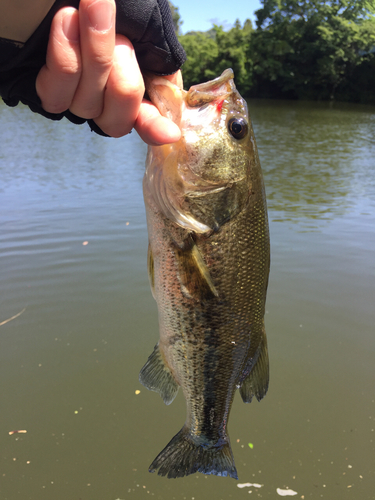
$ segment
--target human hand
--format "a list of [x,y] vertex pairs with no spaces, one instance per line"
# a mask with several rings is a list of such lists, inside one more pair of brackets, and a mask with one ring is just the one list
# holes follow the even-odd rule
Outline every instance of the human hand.
[[[78,11],[70,6],[60,9],[54,17],[51,27],[46,62],[39,72],[36,82],[36,89],[45,110],[52,113],[60,113],[68,109],[74,114],[85,119],[93,119],[103,132],[113,137],[120,137],[127,134],[134,128],[146,143],[154,145],[175,142],[180,138],[180,130],[173,122],[162,116],[154,105],[144,99],[144,81],[131,42],[124,36],[115,34],[115,12],[116,6],[114,0],[81,0]],[[180,71],[166,78],[182,87],[182,79]]]

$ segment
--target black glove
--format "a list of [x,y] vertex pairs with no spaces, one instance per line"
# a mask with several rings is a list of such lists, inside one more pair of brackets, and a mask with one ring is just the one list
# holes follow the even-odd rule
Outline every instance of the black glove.
[[[129,38],[133,45],[141,71],[148,71],[162,75],[172,74],[178,70],[186,60],[186,55],[175,34],[172,17],[167,0],[116,0],[116,32]],[[11,41],[0,38],[0,94],[6,104],[10,106],[16,106],[20,102],[29,106],[31,110],[53,120],[59,120],[66,116],[72,123],[80,124],[88,121],[91,129],[100,134],[105,135],[93,120],[86,120],[73,114],[68,110],[60,114],[49,113],[42,108],[40,100],[36,92],[35,82],[40,69],[45,64],[50,28],[53,17],[60,8],[70,6],[78,8],[79,0],[56,0],[51,9],[36,31],[23,46],[19,47]]]

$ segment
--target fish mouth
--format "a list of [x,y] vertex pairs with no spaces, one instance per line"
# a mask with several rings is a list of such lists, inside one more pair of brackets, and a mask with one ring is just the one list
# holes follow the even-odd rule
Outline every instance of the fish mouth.
[[233,70],[229,68],[224,71],[220,76],[210,81],[192,86],[187,93],[186,100],[187,105],[191,107],[200,107],[206,104],[219,99],[224,100],[225,99],[236,90],[234,82],[234,74]]

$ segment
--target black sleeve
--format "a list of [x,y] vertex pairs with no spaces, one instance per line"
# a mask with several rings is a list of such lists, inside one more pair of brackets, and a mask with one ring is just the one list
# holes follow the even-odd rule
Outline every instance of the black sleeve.
[[[133,44],[141,71],[148,71],[162,75],[172,74],[180,68],[186,59],[186,55],[175,34],[172,18],[167,0],[116,0],[117,11],[116,16],[116,32],[127,36]],[[71,6],[78,8],[79,0],[57,0],[43,21],[35,32],[25,44],[16,44],[10,40],[0,39],[0,94],[6,104],[10,106],[15,106],[20,102],[29,106],[31,110],[53,120],[59,120],[65,117],[74,123],[79,124],[83,123],[87,120],[74,115],[68,110],[62,113],[56,114],[46,112],[41,106],[41,102],[36,92],[35,82],[39,71],[45,63],[50,28],[53,17],[59,9],[65,6]],[[105,135],[92,120],[88,120],[90,127],[99,134]]]

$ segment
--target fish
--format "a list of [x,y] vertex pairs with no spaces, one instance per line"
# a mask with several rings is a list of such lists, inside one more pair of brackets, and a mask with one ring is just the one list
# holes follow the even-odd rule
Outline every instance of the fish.
[[227,428],[232,403],[237,389],[246,404],[255,396],[259,402],[266,394],[269,383],[269,361],[264,319],[270,260],[269,228],[264,184],[253,130],[245,101],[236,89],[233,71],[227,68],[219,77],[183,90],[160,76],[145,84],[149,97],[163,115],[173,120],[181,129],[181,138],[177,143],[148,147],[143,187],[149,240],[148,257],[148,271],[152,293],[157,303],[160,336],[157,344],[140,372],[139,380],[148,389],[159,393],[167,406],[175,399],[180,386],[186,401],[187,414],[185,424],[149,466],[149,471],[172,479],[198,473],[238,478]]

